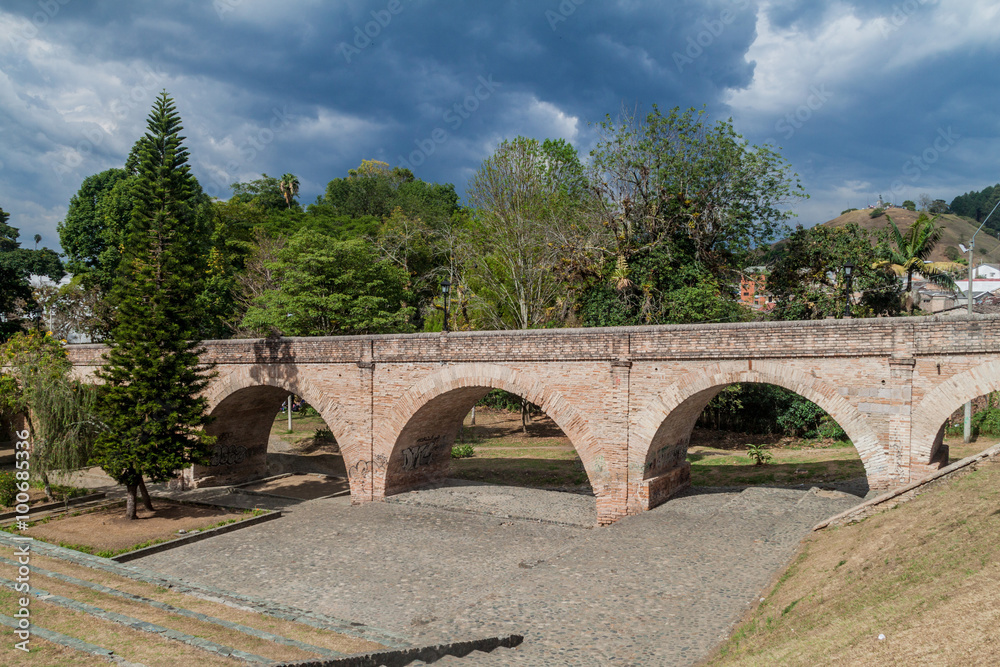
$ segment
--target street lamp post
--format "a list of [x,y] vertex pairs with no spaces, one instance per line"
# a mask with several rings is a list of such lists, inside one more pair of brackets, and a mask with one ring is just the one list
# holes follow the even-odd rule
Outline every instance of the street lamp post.
[[440,284],[444,305],[444,324],[443,331],[446,333],[450,331],[449,322],[449,302],[448,300],[451,283],[445,278]]
[[851,318],[850,302],[852,291],[852,275],[854,267],[852,262],[848,261],[844,266],[845,282],[846,292],[844,318]]

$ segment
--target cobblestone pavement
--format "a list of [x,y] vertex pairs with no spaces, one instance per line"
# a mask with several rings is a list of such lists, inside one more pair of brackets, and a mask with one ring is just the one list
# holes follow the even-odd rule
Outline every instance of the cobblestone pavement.
[[[419,645],[517,632],[526,638],[520,647],[470,655],[463,663],[490,665],[685,665],[695,663],[723,638],[772,577],[792,556],[799,541],[815,523],[858,503],[859,497],[832,491],[756,488],[710,492],[691,490],[653,510],[601,529],[512,518],[518,514],[564,517],[581,516],[580,499],[593,506],[593,499],[569,494],[464,483],[410,494],[404,501],[351,506],[347,497],[288,504],[283,518],[141,559],[135,565],[209,585],[395,631]],[[458,664],[453,657],[437,664]]]

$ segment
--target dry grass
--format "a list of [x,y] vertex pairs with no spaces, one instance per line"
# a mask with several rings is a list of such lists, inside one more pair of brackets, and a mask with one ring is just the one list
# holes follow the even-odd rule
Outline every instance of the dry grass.
[[[65,608],[56,606],[37,599],[31,599],[32,623],[44,628],[84,640],[89,643],[113,650],[116,655],[132,662],[141,663],[150,667],[156,666],[171,667],[178,665],[194,665],[209,667],[240,664],[239,661],[227,659],[178,642],[163,638],[153,633],[141,632],[112,622],[99,619]],[[11,616],[16,609],[16,593],[3,587],[0,591],[0,613]],[[28,660],[19,660],[11,664],[47,667],[51,664],[29,654]]]
[[110,663],[102,657],[94,656],[35,637],[31,637],[29,645],[29,652],[25,653],[11,647],[15,640],[9,637],[10,630],[6,629],[0,632],[4,639],[4,645],[0,652],[0,665],[19,665],[53,667],[108,667]]
[[1000,463],[985,463],[979,470],[894,509],[852,526],[822,531],[807,538],[798,556],[761,603],[737,629],[708,665],[896,665],[923,664],[946,665],[994,665],[1000,663],[1000,566],[996,556],[1000,551]]
[[[99,584],[124,592],[181,608],[279,635],[315,646],[346,653],[368,652],[385,649],[382,645],[358,638],[232,607],[150,584],[133,580],[100,570],[93,569],[58,559],[32,554],[30,563],[35,567]],[[135,608],[132,612],[121,609],[120,613],[136,617],[147,618],[138,614],[142,612]],[[0,548],[0,553],[9,559],[13,551],[8,548]],[[80,600],[103,607],[103,604],[78,597]],[[41,588],[55,592],[48,586],[35,582]],[[11,566],[0,564],[0,572]]]

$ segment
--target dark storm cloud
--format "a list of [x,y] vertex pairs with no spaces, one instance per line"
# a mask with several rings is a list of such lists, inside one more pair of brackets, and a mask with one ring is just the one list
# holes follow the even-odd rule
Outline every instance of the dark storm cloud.
[[[330,181],[365,159],[410,163],[419,177],[464,186],[470,174],[498,141],[517,135],[565,137],[586,151],[594,144],[594,123],[624,107],[706,106],[716,118],[731,116],[750,140],[779,142],[816,197],[802,209],[810,216],[826,215],[847,194],[888,189],[912,155],[920,155],[940,127],[952,126],[963,136],[906,188],[994,182],[1000,175],[978,182],[963,164],[991,165],[972,145],[996,134],[990,110],[996,91],[986,74],[996,60],[992,45],[979,34],[973,40],[930,38],[927,53],[914,55],[913,42],[934,36],[934,25],[948,22],[948,10],[929,0],[817,3],[795,0],[761,3],[742,0],[659,2],[576,0],[540,0],[497,3],[451,3],[440,0],[302,1],[278,3],[263,0],[26,2],[0,12],[0,205],[13,213],[25,236],[38,231],[53,245],[55,225],[83,177],[121,163],[140,133],[153,96],[164,87],[175,97],[184,121],[195,172],[209,191],[224,197],[231,181],[292,171],[302,180],[303,201],[309,203]],[[957,0],[959,12],[988,5],[972,0]],[[42,7],[58,7],[54,15],[45,15]]]

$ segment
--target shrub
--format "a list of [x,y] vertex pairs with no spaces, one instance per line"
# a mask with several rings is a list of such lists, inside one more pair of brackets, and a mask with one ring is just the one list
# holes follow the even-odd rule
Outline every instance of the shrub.
[[452,458],[460,459],[461,458],[468,458],[474,456],[474,448],[468,444],[459,445],[453,446],[451,454]]
[[821,419],[816,429],[817,435],[821,438],[828,438],[838,440],[847,440],[846,432],[841,428],[839,424],[828,415],[824,415]]
[[972,423],[973,432],[979,435],[1000,435],[1000,408],[995,408],[991,407],[978,412],[973,416]]
[[844,215],[850,212],[852,212],[858,210],[857,208],[850,208],[843,210],[840,215]]
[[875,208],[869,214],[872,219],[880,217],[885,214],[885,210],[882,208]]
[[17,492],[16,480],[14,474],[8,471],[2,471],[0,474],[0,505],[9,507],[14,505]]
[[317,441],[335,442],[335,438],[332,433],[328,428],[321,428],[315,430],[314,434],[313,439]]
[[765,465],[773,459],[772,455],[766,451],[765,446],[761,444],[747,444],[748,456],[754,461],[756,466],[760,466]]

